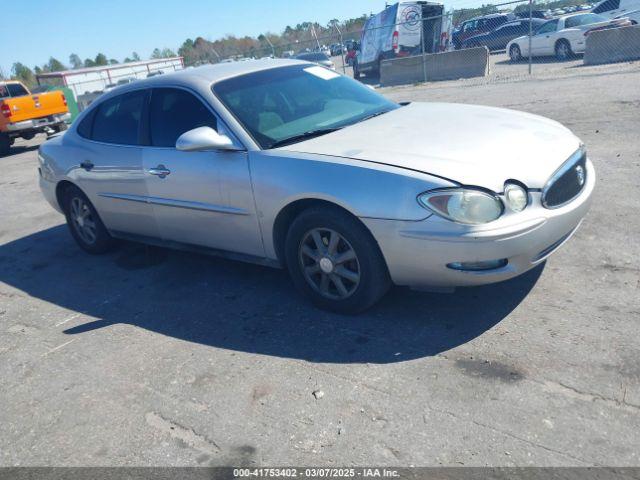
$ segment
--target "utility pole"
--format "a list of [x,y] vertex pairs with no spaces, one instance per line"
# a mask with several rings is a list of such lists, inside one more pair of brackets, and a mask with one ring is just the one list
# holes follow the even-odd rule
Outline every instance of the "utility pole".
[[273,58],[277,57],[276,56],[274,45],[272,43],[265,34],[263,36],[267,42],[270,46],[271,47],[272,53]]
[[340,48],[342,63],[343,74],[346,74],[345,60],[344,55],[344,45],[342,33],[338,26],[338,22],[334,22],[333,24],[337,31],[339,35]]

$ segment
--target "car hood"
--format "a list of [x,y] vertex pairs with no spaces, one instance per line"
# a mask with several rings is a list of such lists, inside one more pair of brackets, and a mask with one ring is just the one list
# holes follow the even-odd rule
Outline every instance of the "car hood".
[[441,103],[412,103],[408,105],[332,133],[287,146],[282,150],[348,158],[385,164],[436,175],[464,185],[474,185],[501,192],[505,181],[511,179],[520,181],[530,188],[541,188],[555,171],[580,145],[579,139],[559,123],[546,118],[518,111],[483,106]]

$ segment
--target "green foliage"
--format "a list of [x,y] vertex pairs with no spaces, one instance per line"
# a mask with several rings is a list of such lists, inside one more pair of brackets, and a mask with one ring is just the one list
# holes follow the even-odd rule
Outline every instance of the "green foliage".
[[19,62],[15,62],[12,67],[12,77],[20,81],[29,87],[35,86],[36,82],[34,72],[30,68]]
[[95,65],[95,61],[89,58],[88,58],[84,60],[84,67],[94,67]]
[[66,66],[61,62],[58,60],[52,57],[51,56],[49,60],[43,67],[43,71],[50,72],[56,72],[66,70]]
[[95,58],[94,63],[95,66],[103,66],[108,65],[108,61],[107,56],[101,53],[98,53]]
[[69,56],[69,62],[72,68],[75,69],[81,68],[83,65],[83,63],[81,59],[77,54],[73,53]]

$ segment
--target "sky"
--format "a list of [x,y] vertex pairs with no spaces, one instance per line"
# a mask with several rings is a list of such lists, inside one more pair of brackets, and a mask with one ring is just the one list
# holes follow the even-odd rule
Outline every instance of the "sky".
[[19,61],[32,68],[46,63],[51,55],[67,65],[70,53],[77,53],[82,59],[95,57],[98,52],[121,61],[135,50],[143,59],[149,57],[153,49],[168,47],[175,51],[185,39],[201,36],[212,41],[227,34],[256,36],[265,31],[281,32],[286,26],[309,21],[325,24],[333,18],[344,19],[383,10],[384,0],[186,0],[20,0],[16,1],[0,1],[4,26],[0,31],[0,66],[7,76],[13,63]]

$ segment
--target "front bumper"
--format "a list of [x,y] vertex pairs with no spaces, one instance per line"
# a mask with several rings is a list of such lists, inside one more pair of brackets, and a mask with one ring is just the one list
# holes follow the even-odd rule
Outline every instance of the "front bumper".
[[7,130],[11,132],[18,132],[26,130],[37,130],[62,123],[70,119],[71,117],[70,113],[51,115],[47,117],[33,119],[7,124]]
[[[561,208],[547,209],[541,205],[541,192],[531,192],[531,202],[523,212],[507,212],[499,219],[486,225],[474,226],[457,224],[434,214],[422,221],[400,221],[362,218],[364,222],[377,240],[388,266],[391,277],[395,284],[419,288],[424,287],[450,287],[480,285],[506,280],[524,273],[542,262],[567,241],[575,232],[588,211],[596,179],[592,163],[587,160],[587,180],[582,192],[572,201]],[[487,261],[507,258],[508,263],[502,267],[490,270],[474,271],[451,270],[447,265],[453,262],[470,262]]]

